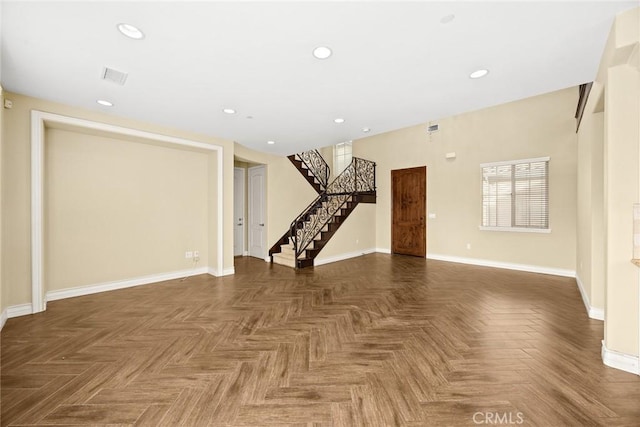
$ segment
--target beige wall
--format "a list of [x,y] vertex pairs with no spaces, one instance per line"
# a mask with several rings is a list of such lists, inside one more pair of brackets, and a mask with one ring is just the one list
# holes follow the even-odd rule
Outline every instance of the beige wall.
[[578,133],[578,187],[577,232],[576,275],[583,288],[590,308],[604,310],[605,279],[604,274],[604,260],[605,256],[604,239],[604,208],[603,204],[604,192],[604,113],[598,109],[603,94],[602,85],[595,82],[591,90]]
[[315,263],[321,263],[324,261],[331,261],[344,256],[356,256],[375,251],[376,238],[375,231],[375,213],[376,209],[375,204],[362,203],[358,205],[319,254]]
[[640,202],[640,76],[638,60],[638,48],[640,41],[640,9],[636,8],[618,16],[611,30],[579,134],[579,193],[580,207],[577,218],[578,230],[578,274],[591,300],[591,306],[598,308],[603,307],[605,316],[605,344],[608,349],[631,356],[639,356],[640,312],[640,270],[630,262],[633,252],[633,227],[632,212],[633,204]]
[[637,122],[640,115],[638,104],[640,97],[639,74],[636,68],[626,65],[609,68],[605,93],[605,165],[606,259],[605,343],[609,349],[632,355],[638,355],[638,306],[639,302],[638,287],[640,276],[640,269],[631,263],[633,230],[632,211],[633,204],[638,202],[640,185],[639,179],[640,141]]
[[2,189],[3,183],[2,176],[3,164],[4,160],[2,152],[3,152],[4,116],[4,109],[2,104],[4,103],[4,95],[2,87],[0,85],[0,313],[3,313],[6,307],[6,298],[4,297],[5,289],[4,282],[2,278],[2,263],[3,255],[2,240],[3,202],[3,193]]
[[[44,277],[48,290],[56,290],[155,274],[183,270],[207,265],[208,253],[208,217],[216,213],[208,210],[208,154],[90,135],[57,129],[47,129],[45,149],[45,260]],[[200,252],[200,263],[185,259],[184,252],[196,250]]]
[[[2,272],[3,300],[6,306],[31,303],[30,184],[30,113],[32,109],[95,121],[222,146],[224,150],[223,163],[224,180],[223,209],[224,267],[229,270],[233,265],[233,245],[225,242],[232,242],[233,230],[233,142],[178,130],[89,111],[16,94],[5,93],[5,97],[13,101],[13,109],[4,111],[3,159],[2,178],[4,184],[2,190],[3,205],[2,210]],[[210,187],[208,209],[215,212],[217,208],[216,197],[216,156],[209,156]],[[209,228],[212,239],[218,239],[215,223],[218,217],[209,214]],[[216,256],[215,245],[210,244],[208,263],[210,267],[216,267]],[[182,252],[182,260],[176,262],[182,263],[184,258],[184,249],[176,248],[177,252]],[[154,273],[164,273],[165,269]]]
[[[390,180],[391,170],[427,165],[427,211],[436,215],[436,219],[429,219],[427,226],[427,254],[534,266],[575,272],[576,159],[576,140],[573,116],[577,99],[577,88],[564,90],[439,120],[440,130],[429,134],[424,124],[354,141],[354,155],[377,162],[378,202],[376,206],[376,247],[389,251],[391,233]],[[550,225],[552,230],[550,234],[483,231],[479,231],[481,208],[481,163],[539,157],[550,156]],[[445,153],[456,152],[457,157],[452,160],[445,159]]]
[[267,185],[268,215],[269,226],[267,239],[269,248],[288,230],[292,221],[317,197],[317,193],[285,156],[273,159],[267,165],[268,181]]

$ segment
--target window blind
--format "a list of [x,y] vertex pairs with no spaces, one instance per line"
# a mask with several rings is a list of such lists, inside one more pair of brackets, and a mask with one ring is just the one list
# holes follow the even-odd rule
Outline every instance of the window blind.
[[549,229],[548,200],[548,170],[549,158],[532,159],[485,164],[481,165],[482,171],[482,226],[489,227]]

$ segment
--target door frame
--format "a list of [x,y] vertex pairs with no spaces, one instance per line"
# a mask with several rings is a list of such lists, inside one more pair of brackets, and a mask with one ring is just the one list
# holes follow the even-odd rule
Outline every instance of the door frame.
[[[239,167],[234,167],[234,224],[238,221],[235,219],[237,216],[235,211],[235,207],[236,199],[235,201],[236,189],[236,172],[240,172],[239,176],[240,178],[240,184],[242,187],[242,197],[241,201],[242,209],[242,217],[243,221],[242,232],[240,255],[236,255],[234,251],[234,256],[245,256],[249,253],[245,250],[246,232],[247,223],[245,214],[246,210],[245,202],[246,200],[246,169]],[[235,228],[236,226],[234,225],[234,247],[235,245]]]
[[[424,169],[424,182],[425,186],[424,209],[424,255],[418,257],[427,258],[427,242],[428,220],[428,208],[427,204],[428,188],[428,167],[425,165],[421,166],[397,169],[392,169],[390,173],[390,201],[391,219],[390,223],[391,227],[390,253],[394,254],[394,236],[395,232],[394,227],[394,221],[393,178],[393,172],[398,171],[414,169]],[[411,257],[416,255],[407,255]]]
[[251,167],[248,168],[248,216],[247,226],[248,238],[248,255],[251,256],[252,238],[252,234],[250,229],[254,213],[254,209],[251,196],[252,192],[251,170],[261,169],[264,171],[263,192],[262,196],[264,202],[262,208],[263,210],[262,215],[264,222],[264,230],[263,228],[264,238],[263,243],[266,247],[263,247],[263,259],[268,262],[270,261],[266,248],[267,242],[267,229],[268,231],[267,210],[266,185],[267,173],[267,169],[266,165],[263,164]]

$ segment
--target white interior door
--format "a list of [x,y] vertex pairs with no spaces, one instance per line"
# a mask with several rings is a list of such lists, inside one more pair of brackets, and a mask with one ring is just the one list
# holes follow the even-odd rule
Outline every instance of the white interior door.
[[245,203],[245,169],[241,168],[234,168],[234,256],[242,256],[244,253],[245,231],[245,215],[244,211]]
[[266,191],[265,180],[266,171],[264,166],[249,167],[249,255],[263,259],[265,258],[266,233],[265,224],[266,211],[265,196]]

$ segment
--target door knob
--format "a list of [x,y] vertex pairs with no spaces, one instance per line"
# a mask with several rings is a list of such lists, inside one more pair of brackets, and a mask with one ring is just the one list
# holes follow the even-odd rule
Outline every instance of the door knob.
[[264,223],[260,223],[259,226],[264,226]]

